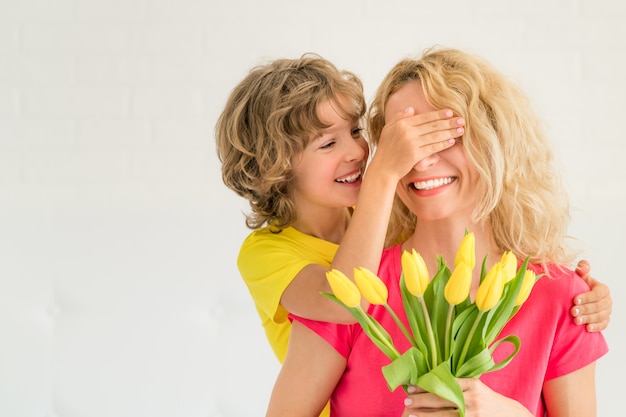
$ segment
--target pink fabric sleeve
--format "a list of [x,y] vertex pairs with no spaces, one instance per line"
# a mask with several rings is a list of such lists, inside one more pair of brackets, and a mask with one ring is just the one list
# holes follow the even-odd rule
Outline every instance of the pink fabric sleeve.
[[289,313],[289,318],[293,321],[297,321],[304,325],[316,333],[334,348],[342,356],[347,359],[349,356],[352,348],[352,344],[354,325],[347,325],[325,322],[306,319]]
[[[542,314],[552,314],[556,316],[553,323],[549,324],[545,317],[526,318],[527,323],[534,323],[542,328],[543,322],[549,327],[554,326],[554,339],[549,354],[548,366],[545,377],[545,381],[571,373],[588,365],[601,357],[608,352],[608,347],[604,338],[601,333],[590,333],[582,326],[576,325],[570,313],[573,298],[579,294],[590,290],[588,284],[570,270],[561,270],[552,264],[550,270],[552,277],[545,276],[539,281],[548,288],[540,293],[543,300],[535,300],[549,307]],[[556,296],[561,293],[565,296]]]
[[[572,301],[576,295],[590,290],[588,285],[571,271],[553,272],[557,278],[556,282],[551,282],[555,287],[562,286],[562,290],[570,296],[557,298],[563,303],[557,310],[559,314],[556,324],[557,328],[553,345],[550,354],[549,366],[546,372],[545,381],[571,373],[592,363],[608,352],[608,347],[604,338],[601,333],[588,333],[584,327],[575,324],[569,312],[572,306]],[[551,279],[545,277],[541,279]]]

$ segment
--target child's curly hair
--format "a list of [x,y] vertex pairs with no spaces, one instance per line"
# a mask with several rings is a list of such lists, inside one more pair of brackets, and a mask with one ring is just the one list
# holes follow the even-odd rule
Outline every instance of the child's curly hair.
[[317,112],[319,105],[330,99],[346,119],[359,120],[364,116],[366,107],[361,80],[351,72],[339,70],[330,62],[315,54],[306,54],[298,59],[279,59],[264,65],[255,67],[232,91],[215,127],[217,152],[222,165],[222,177],[225,185],[249,201],[252,212],[246,215],[246,226],[255,229],[270,223],[279,230],[292,224],[297,215],[290,192],[291,181],[293,177],[292,163],[293,157],[303,150],[310,139],[329,127],[319,119]]

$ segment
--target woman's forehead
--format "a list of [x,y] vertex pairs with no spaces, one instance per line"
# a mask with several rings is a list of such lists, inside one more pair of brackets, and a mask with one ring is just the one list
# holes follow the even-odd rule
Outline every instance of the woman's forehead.
[[437,109],[427,101],[423,92],[421,84],[417,81],[409,81],[396,90],[396,91],[388,97],[385,109],[385,120],[388,120],[396,114],[404,112],[408,107],[412,107],[417,115],[435,110]]

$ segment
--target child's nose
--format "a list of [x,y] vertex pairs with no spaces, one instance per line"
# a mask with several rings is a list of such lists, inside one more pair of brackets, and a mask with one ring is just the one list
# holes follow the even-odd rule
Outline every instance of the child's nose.
[[363,146],[362,141],[360,140],[356,140],[352,139],[349,143],[350,144],[346,155],[348,160],[361,160],[366,157],[369,151],[367,146]]

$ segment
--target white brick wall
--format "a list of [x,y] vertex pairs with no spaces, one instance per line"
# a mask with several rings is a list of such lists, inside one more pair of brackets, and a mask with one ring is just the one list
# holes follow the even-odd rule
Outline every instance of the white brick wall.
[[212,128],[230,90],[252,66],[264,60],[314,51],[361,75],[369,98],[385,73],[399,58],[438,43],[479,52],[520,82],[544,115],[553,138],[574,204],[571,232],[585,243],[583,256],[591,261],[595,276],[611,285],[616,306],[607,336],[612,352],[598,363],[599,416],[620,416],[620,377],[626,370],[617,352],[625,350],[624,286],[619,263],[626,245],[624,157],[626,153],[624,119],[626,88],[626,3],[618,0],[535,0],[385,1],[363,0],[307,2],[284,0],[214,2],[197,0],[0,0],[0,417],[191,417],[262,416],[278,368],[235,266],[236,252],[247,231],[242,218],[247,204],[222,185]]

